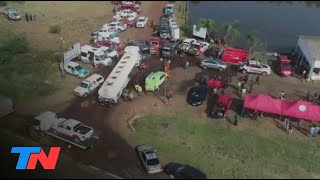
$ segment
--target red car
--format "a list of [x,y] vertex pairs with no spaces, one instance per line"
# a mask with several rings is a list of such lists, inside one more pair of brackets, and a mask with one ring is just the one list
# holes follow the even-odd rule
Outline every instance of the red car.
[[216,116],[217,118],[221,118],[226,116],[227,113],[230,109],[232,102],[232,96],[228,94],[221,94],[218,99],[216,103],[215,104],[214,108],[212,112],[212,115]]
[[116,43],[109,40],[103,40],[105,41],[101,41],[94,44],[94,47],[98,48],[99,47],[103,46],[111,48],[117,51],[118,52],[122,51],[123,50],[124,50],[125,45],[121,43]]
[[279,72],[280,76],[284,77],[286,76],[290,76],[292,74],[293,70],[291,65],[291,61],[288,57],[288,56],[283,55],[279,55],[278,57],[279,65]]
[[223,88],[227,86],[228,85],[218,80],[212,79],[208,81],[208,87],[210,88],[214,87],[219,88]]
[[125,18],[124,18],[120,20],[114,19],[112,19],[112,22],[119,22],[125,24],[129,27],[133,27],[135,25],[135,21],[132,20],[132,21]]
[[247,58],[249,54],[249,52],[245,50],[231,48],[227,48],[222,51],[221,60],[228,63],[241,64],[239,63],[246,62],[247,60]]
[[118,11],[128,9],[132,10],[132,11],[137,13],[140,14],[141,13],[141,9],[139,5],[133,4],[122,4],[118,6]]
[[164,44],[164,40],[158,37],[154,37],[150,39],[149,43],[150,53],[153,55],[158,55],[160,51],[160,49]]

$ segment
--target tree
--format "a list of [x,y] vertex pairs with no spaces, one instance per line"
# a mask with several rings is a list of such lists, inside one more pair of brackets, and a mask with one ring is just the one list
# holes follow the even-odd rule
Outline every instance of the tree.
[[257,58],[258,59],[262,62],[267,63],[268,60],[266,56],[265,55],[266,50],[265,45],[261,39],[258,36],[256,31],[251,31],[253,32],[248,33],[246,37],[247,41],[247,43],[249,46],[250,47],[249,52],[249,57]]
[[234,20],[233,22],[229,23],[222,24],[221,28],[220,29],[220,30],[222,33],[224,37],[225,42],[228,44],[232,43],[234,40],[240,37],[240,31],[237,29],[240,23],[240,21],[238,20]]
[[209,18],[200,18],[199,23],[198,21],[198,26],[196,27],[201,28],[207,28],[208,35],[209,34],[211,35],[212,34],[214,29],[216,26],[216,25],[215,21]]
[[249,44],[249,53],[251,54],[255,49],[259,40],[257,36],[257,32],[256,31],[252,31],[248,33],[246,37],[247,41],[248,46]]

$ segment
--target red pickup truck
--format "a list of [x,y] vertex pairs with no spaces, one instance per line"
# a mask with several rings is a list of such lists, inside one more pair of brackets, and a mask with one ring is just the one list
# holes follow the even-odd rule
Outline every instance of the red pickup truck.
[[291,75],[293,71],[292,68],[291,63],[290,65],[291,61],[288,57],[288,56],[283,55],[279,55],[278,57],[279,65],[279,72],[280,76],[284,77],[287,76]]
[[218,117],[216,118],[221,118],[226,116],[227,113],[230,109],[232,102],[232,96],[228,94],[221,94],[218,99],[216,103],[215,104],[214,108],[212,112],[212,115]]
[[247,61],[248,55],[249,55],[249,51],[239,49],[231,48],[226,48],[220,52],[221,56],[220,57],[221,60],[228,63],[239,64]]

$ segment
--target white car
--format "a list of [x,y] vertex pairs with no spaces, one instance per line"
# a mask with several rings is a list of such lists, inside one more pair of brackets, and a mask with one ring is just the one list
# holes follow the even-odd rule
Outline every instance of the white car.
[[83,81],[82,81],[80,85],[74,89],[74,94],[77,96],[82,97],[86,97],[90,94],[92,93],[99,87],[103,84],[104,80],[104,79],[101,75],[97,74],[94,74],[92,75]]
[[208,48],[210,44],[206,42],[194,42],[193,44],[192,42],[192,47],[202,52],[202,53],[206,51]]
[[136,18],[136,16],[132,15],[125,15],[117,14],[113,16],[113,20],[114,19],[119,21],[123,19],[128,19],[130,21],[134,21]]
[[103,25],[103,28],[107,28],[112,27],[118,30],[118,31],[122,31],[121,32],[126,30],[127,29],[127,25],[119,22],[113,22]]
[[116,14],[116,15],[125,16],[131,15],[132,16],[135,18],[139,15],[135,12],[129,9],[123,9],[125,10],[118,11]]
[[143,17],[139,17],[137,20],[136,25],[137,28],[144,28],[146,26],[148,19],[149,18],[145,16],[141,16]]
[[114,59],[119,57],[119,55],[116,50],[114,50],[108,47],[102,46],[100,47],[106,52],[109,57]]
[[248,63],[244,63],[240,65],[239,70],[243,72],[242,73],[246,74],[247,73],[253,73],[260,74],[264,76],[268,74],[271,74],[271,70],[270,66],[269,66],[265,64],[263,64],[259,62],[258,63],[246,62]]
[[100,34],[100,33],[95,36],[94,37],[95,42],[98,42],[108,40],[117,44],[121,43],[120,42],[120,38],[118,37],[111,37],[109,36],[105,37],[101,35],[105,35],[104,34]]
[[193,38],[189,38],[184,40],[183,41],[179,46],[179,50],[180,49],[185,52],[186,52],[191,48],[191,44],[198,42],[197,41],[197,40]]
[[79,78],[81,77],[85,77],[89,75],[89,71],[88,69],[83,67],[79,64],[75,62],[71,61],[70,61],[64,64],[64,70],[68,73],[73,75]]

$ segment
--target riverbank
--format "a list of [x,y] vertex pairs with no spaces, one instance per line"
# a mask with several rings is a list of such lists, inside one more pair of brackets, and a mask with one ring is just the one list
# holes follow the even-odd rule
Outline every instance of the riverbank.
[[183,37],[187,35],[186,34],[188,29],[188,12],[187,5],[188,1],[176,1],[175,3],[175,7],[174,11],[178,25],[179,25],[180,29],[183,33]]

